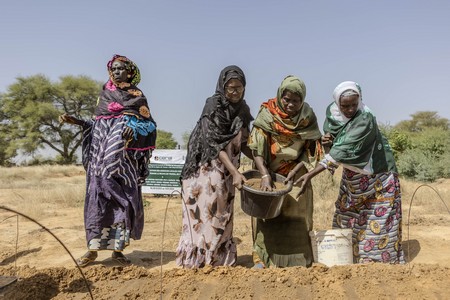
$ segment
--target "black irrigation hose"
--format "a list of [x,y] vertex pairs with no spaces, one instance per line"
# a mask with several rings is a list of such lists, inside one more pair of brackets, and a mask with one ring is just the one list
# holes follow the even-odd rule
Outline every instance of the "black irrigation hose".
[[[407,238],[409,242],[410,235],[409,237],[410,221],[411,209],[414,197],[419,188],[424,187],[428,187],[434,191],[438,196],[446,208],[448,213],[450,214],[450,211],[448,207],[436,189],[426,184],[422,184],[416,188],[411,198],[411,201],[409,207],[407,223]],[[408,265],[410,261],[410,244],[408,241]]]
[[92,300],[94,300],[94,298],[88,282],[82,271],[80,267],[77,263],[75,259],[68,249],[58,237],[54,234],[47,228],[32,218],[12,209],[8,208],[4,206],[0,206],[0,210],[1,209],[14,213],[23,217],[33,222],[38,225],[43,229],[53,236],[62,246],[70,256],[74,262],[78,269],[81,275],[82,276],[88,290]]

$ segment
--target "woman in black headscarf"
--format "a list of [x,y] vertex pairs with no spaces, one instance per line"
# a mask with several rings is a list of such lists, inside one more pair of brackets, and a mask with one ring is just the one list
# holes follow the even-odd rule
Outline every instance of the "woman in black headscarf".
[[243,98],[246,82],[243,71],[238,66],[229,66],[221,71],[218,81],[215,94],[207,99],[202,113],[189,139],[187,158],[181,175],[182,183],[183,213],[183,227],[176,255],[176,261],[178,265],[188,268],[202,267],[206,265],[235,265],[237,256],[236,246],[232,238],[233,224],[233,211],[235,188],[240,189],[245,178],[238,170],[241,151],[249,154],[246,143],[249,130],[249,123],[253,120],[248,106]]

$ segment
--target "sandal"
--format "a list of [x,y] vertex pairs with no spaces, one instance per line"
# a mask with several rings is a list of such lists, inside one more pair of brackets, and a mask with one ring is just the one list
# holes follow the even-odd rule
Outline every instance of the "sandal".
[[251,268],[256,269],[264,269],[265,267],[265,265],[264,264],[260,262],[261,263],[257,263]]
[[84,267],[94,262],[98,255],[96,251],[87,251],[82,257],[77,260],[77,264],[81,267]]
[[124,256],[122,252],[113,251],[112,255],[112,259],[114,260],[123,266],[126,266],[131,264],[131,261],[125,256]]

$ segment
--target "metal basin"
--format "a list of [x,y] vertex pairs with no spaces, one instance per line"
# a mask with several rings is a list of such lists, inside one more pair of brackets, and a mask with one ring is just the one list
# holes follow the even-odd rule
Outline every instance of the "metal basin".
[[[254,189],[248,186],[244,185],[240,192],[241,194],[241,209],[247,214],[253,217],[263,219],[269,219],[277,217],[280,214],[282,205],[285,197],[292,189],[292,180],[286,186],[286,188],[281,190],[275,190],[271,192]],[[256,170],[250,170],[242,173],[247,179],[261,178],[261,174]],[[279,182],[283,183],[286,178],[280,174],[276,174],[271,178],[275,182]]]

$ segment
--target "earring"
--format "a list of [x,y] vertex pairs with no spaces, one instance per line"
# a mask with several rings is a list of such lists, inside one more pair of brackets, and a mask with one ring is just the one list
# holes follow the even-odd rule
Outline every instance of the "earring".
[[131,78],[131,75],[129,74],[128,73],[127,78]]

